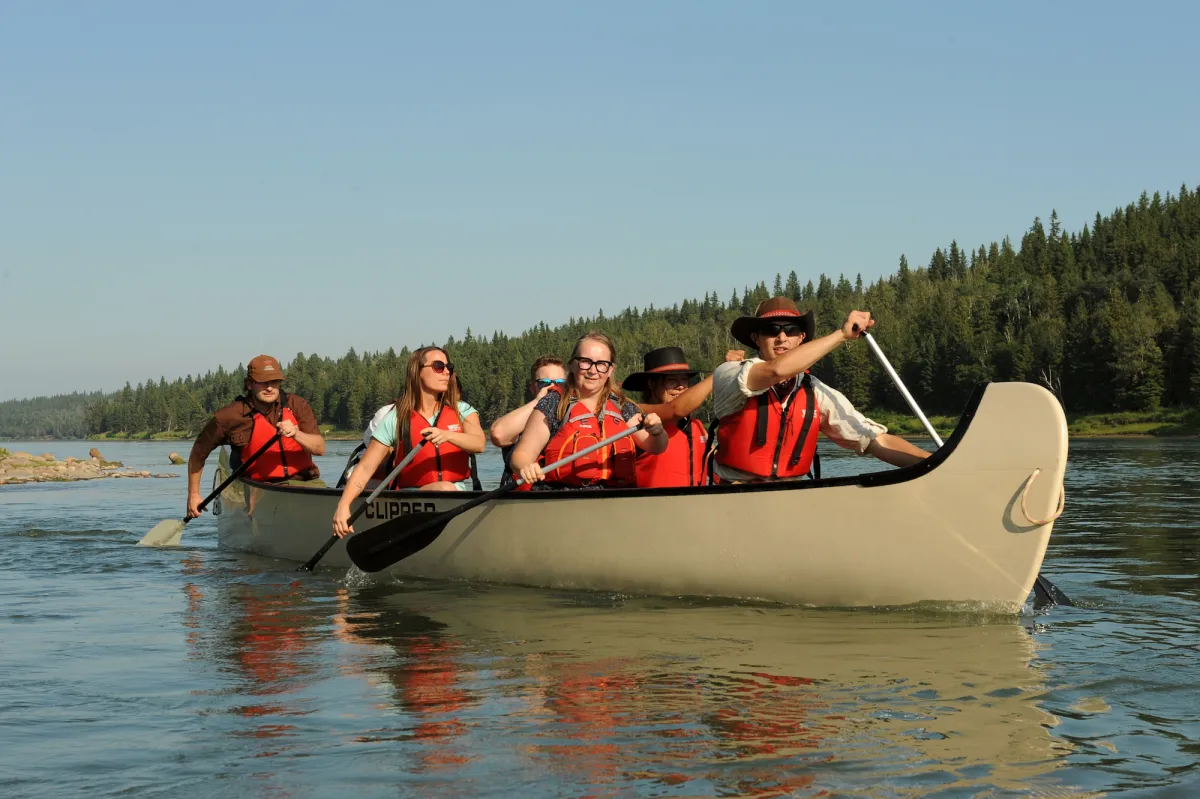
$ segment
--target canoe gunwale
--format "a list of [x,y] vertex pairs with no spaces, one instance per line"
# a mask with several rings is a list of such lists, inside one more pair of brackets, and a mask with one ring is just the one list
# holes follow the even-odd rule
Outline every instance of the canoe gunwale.
[[[604,489],[604,496],[614,498],[627,497],[709,495],[805,490],[846,486],[877,487],[909,482],[930,473],[948,460],[965,435],[979,408],[990,381],[977,384],[951,435],[942,446],[921,462],[910,466],[854,475],[809,480],[805,479],[754,483],[723,484],[688,487],[653,488],[620,488]],[[341,496],[342,488],[308,488],[294,485],[259,482],[242,477],[239,482],[260,490],[307,496]],[[596,497],[592,492],[548,491],[544,492],[509,492],[502,497],[503,501],[518,501],[522,502],[560,500],[581,496]],[[447,491],[387,490],[380,493],[379,499],[447,499]],[[481,495],[484,491],[450,492],[465,501]]]

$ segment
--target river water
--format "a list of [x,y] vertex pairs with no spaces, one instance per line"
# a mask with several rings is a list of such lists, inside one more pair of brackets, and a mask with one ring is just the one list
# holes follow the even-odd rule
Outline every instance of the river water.
[[[116,480],[0,487],[0,796],[308,797],[339,796],[687,797],[698,796],[807,797],[1200,796],[1200,584],[1196,523],[1200,517],[1200,441],[1072,440],[1065,513],[1056,527],[1043,571],[1079,605],[1011,616],[902,610],[840,611],[438,583],[357,582],[336,571],[299,576],[290,563],[218,550],[211,515],[189,524],[180,550],[154,550],[133,546],[150,527],[184,508],[184,479]],[[165,457],[185,443],[107,443],[102,453],[136,468],[183,473]],[[91,442],[16,442],[8,449],[84,458]],[[846,474],[874,464],[828,450],[825,473]],[[331,442],[321,469],[335,480],[352,442]],[[481,466],[494,479],[498,465],[492,455]]]

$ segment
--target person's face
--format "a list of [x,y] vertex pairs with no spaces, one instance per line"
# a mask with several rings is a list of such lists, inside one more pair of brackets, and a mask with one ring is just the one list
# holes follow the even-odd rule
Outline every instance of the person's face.
[[675,375],[665,375],[651,378],[650,385],[656,403],[669,403],[679,396],[687,389],[689,380],[687,376]]
[[273,404],[279,399],[282,380],[263,381],[252,381],[251,388],[254,397],[260,402],[267,405]]
[[804,341],[804,332],[800,325],[792,322],[773,322],[765,324],[756,331],[754,336],[760,355],[764,361],[771,361],[779,357],[788,351],[797,347]]
[[453,366],[444,352],[439,350],[431,350],[424,355],[419,377],[422,387],[428,392],[434,394],[444,393],[448,388],[453,371]]
[[575,372],[577,384],[581,392],[590,395],[600,390],[607,382],[613,366],[612,355],[608,347],[600,341],[588,339],[581,343],[577,352],[571,363],[572,368]]
[[543,388],[556,385],[560,387],[565,384],[566,376],[566,371],[562,366],[551,364],[540,367],[536,372],[533,383],[530,386],[531,393],[535,395]]

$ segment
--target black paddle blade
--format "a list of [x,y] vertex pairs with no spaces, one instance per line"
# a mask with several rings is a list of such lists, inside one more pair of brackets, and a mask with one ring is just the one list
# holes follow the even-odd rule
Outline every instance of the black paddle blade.
[[347,543],[347,552],[351,560],[360,570],[370,573],[381,571],[423,549],[436,540],[453,516],[446,513],[427,512],[404,515],[352,536]]
[[1053,605],[1074,606],[1074,602],[1063,592],[1045,577],[1039,574],[1035,581],[1034,590],[1036,600],[1035,607],[1040,608]]

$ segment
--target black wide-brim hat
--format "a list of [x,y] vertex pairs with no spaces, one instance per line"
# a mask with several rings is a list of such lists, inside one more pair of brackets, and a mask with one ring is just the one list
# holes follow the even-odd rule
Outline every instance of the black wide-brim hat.
[[755,311],[755,316],[738,317],[731,325],[731,334],[738,341],[753,349],[758,349],[753,334],[768,323],[794,323],[799,325],[805,334],[804,342],[812,341],[815,333],[815,318],[811,309],[802,315],[794,301],[787,297],[779,296],[760,302]]
[[627,391],[649,391],[648,379],[653,377],[674,376],[692,377],[701,374],[700,370],[691,369],[681,348],[672,346],[654,349],[643,356],[643,371],[631,374],[624,379],[620,387]]

